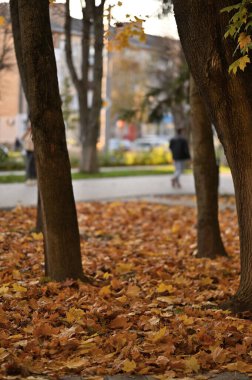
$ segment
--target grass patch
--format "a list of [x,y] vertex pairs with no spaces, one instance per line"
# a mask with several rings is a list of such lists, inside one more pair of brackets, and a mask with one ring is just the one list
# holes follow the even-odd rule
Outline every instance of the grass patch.
[[1,175],[0,178],[0,184],[13,183],[23,183],[25,180],[25,176],[23,175]]
[[[104,178],[125,177],[134,176],[157,175],[163,174],[165,175],[173,173],[173,166],[167,166],[163,168],[144,169],[138,170],[125,169],[121,170],[114,170],[92,174],[82,173],[72,173],[72,179],[75,180],[87,179]],[[25,175],[0,175],[0,184],[9,183],[21,183],[25,181]]]
[[[174,173],[174,169],[172,165],[165,165],[167,166],[150,169],[137,169],[133,170],[130,168],[125,167],[124,169],[118,169],[110,170],[105,172],[101,172],[93,174],[81,173],[72,173],[72,180],[91,179],[124,177],[137,176],[160,175],[169,175]],[[25,175],[0,175],[0,184],[11,183],[21,183],[25,181]],[[221,167],[220,173],[230,173],[229,168]],[[183,172],[186,174],[192,174],[192,169],[187,169]]]
[[169,168],[165,167],[167,168],[151,169],[146,169],[132,170],[128,169],[120,170],[114,170],[92,174],[82,173],[74,173],[73,172],[72,177],[74,180],[83,179],[106,178],[121,177],[138,176],[153,175],[169,174],[173,173],[173,167]]

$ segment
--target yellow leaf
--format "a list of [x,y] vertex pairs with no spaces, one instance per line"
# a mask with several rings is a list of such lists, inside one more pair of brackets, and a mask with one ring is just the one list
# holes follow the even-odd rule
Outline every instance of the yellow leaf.
[[203,286],[211,285],[213,282],[213,280],[209,277],[205,277],[207,278],[203,278],[200,282],[200,285]]
[[167,328],[166,330],[166,326],[162,328],[157,332],[151,335],[150,340],[155,343],[162,340],[166,334]]
[[110,295],[111,294],[110,285],[102,287],[99,291],[99,295],[102,296]]
[[108,278],[112,277],[112,274],[108,272],[106,272],[103,274],[103,278],[106,279],[110,279]]
[[83,319],[84,315],[84,311],[81,309],[75,308],[73,307],[69,309],[69,310],[66,314],[66,318],[67,322],[71,323],[81,321]]
[[174,287],[171,285],[166,284],[162,282],[162,283],[159,284],[157,288],[157,292],[159,293],[163,293],[167,291],[170,293],[173,293],[174,291]]
[[129,300],[128,299],[125,295],[122,296],[115,299],[121,303],[125,303]]
[[196,357],[192,356],[191,357],[185,360],[186,372],[196,372],[197,374],[198,370],[199,372],[200,366]]
[[250,63],[250,59],[247,54],[246,54],[232,63],[229,67],[229,73],[237,74],[236,73],[238,69],[238,68],[243,71],[244,71],[247,64]]
[[118,1],[117,5],[120,6],[122,6],[124,4],[120,1]]
[[131,271],[133,267],[133,264],[129,263],[118,263],[116,266],[116,273],[123,274],[124,274]]
[[43,234],[41,233],[32,233],[32,235],[33,239],[38,241],[43,240]]
[[171,232],[174,234],[178,234],[176,233],[180,232],[180,226],[181,228],[180,224],[179,224],[175,222],[172,227],[171,230]]
[[178,316],[179,320],[181,320],[185,325],[189,325],[193,324],[194,320],[192,317],[188,317],[187,315],[180,315]]
[[1,288],[0,286],[0,295],[3,295],[8,293],[9,291],[9,287],[5,285],[4,284]]
[[15,282],[12,286],[14,291],[17,292],[27,292],[27,288],[24,287],[16,283]]
[[3,26],[5,24],[5,20],[4,16],[0,16],[0,26]]
[[135,371],[136,365],[136,364],[134,360],[130,361],[131,360],[127,359],[123,362],[123,366],[122,369],[123,371],[128,373],[133,371],[134,369]]
[[19,270],[13,270],[12,273],[13,279],[16,280],[20,280],[21,278],[21,274]]

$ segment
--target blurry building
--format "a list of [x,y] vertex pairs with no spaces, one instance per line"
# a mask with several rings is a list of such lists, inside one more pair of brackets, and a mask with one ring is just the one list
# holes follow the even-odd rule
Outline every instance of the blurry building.
[[[148,123],[145,115],[142,111],[142,101],[148,87],[155,85],[156,77],[153,67],[161,69],[165,64],[174,65],[181,52],[180,43],[175,39],[146,35],[146,41],[141,41],[137,38],[131,38],[129,46],[118,51],[109,52],[104,48],[103,87],[103,108],[101,114],[101,144],[104,145],[110,137],[124,137],[132,140],[141,135],[156,133],[157,126]],[[12,65],[10,69],[0,70],[0,142],[12,144],[17,136],[20,136],[23,132],[27,118],[27,104],[22,89],[15,57],[12,36],[10,32],[10,43],[12,47],[10,54]],[[78,101],[77,95],[71,80],[65,57],[64,14],[66,5],[58,3],[50,6],[51,25],[58,71],[58,80],[63,103],[63,112],[65,119],[68,140],[78,141],[79,130]],[[81,69],[81,49],[82,21],[78,19],[72,19],[72,49],[77,72]],[[9,3],[0,3],[0,16],[9,17]],[[94,59],[94,52],[91,48],[90,55],[91,66],[89,75],[90,83],[92,82],[92,63]],[[0,52],[4,42],[1,38],[1,27],[0,30]],[[92,86],[90,86],[89,97],[92,98]],[[165,133],[165,123],[161,132]]]
[[[0,142],[7,143],[14,143],[16,137],[22,135],[24,130],[27,118],[27,103],[22,88],[15,56],[12,34],[10,33],[8,44],[11,44],[11,57],[12,63],[11,67],[0,71]],[[78,103],[76,93],[71,83],[70,76],[65,58],[65,49],[64,22],[65,4],[55,4],[50,7],[51,26],[53,37],[56,61],[57,65],[59,86],[62,98],[67,97],[71,100],[68,106],[71,110],[71,114],[68,121],[71,124],[72,130],[78,130]],[[72,19],[72,38],[74,61],[77,62],[76,68],[80,67],[79,63],[81,59],[80,43],[82,34],[82,21],[77,19]],[[0,15],[9,20],[9,3],[0,3]],[[0,51],[5,48],[3,38],[1,38],[2,31],[0,27]],[[69,82],[69,87],[65,84]]]
[[166,114],[160,122],[149,122],[148,117],[148,110],[144,106],[146,95],[151,88],[159,87],[160,83],[159,72],[166,71],[168,66],[173,73],[177,70],[181,57],[181,46],[179,41],[171,38],[147,35],[145,41],[135,38],[131,38],[128,47],[111,53],[111,122],[110,133],[111,137],[125,137],[131,140],[135,138],[150,134],[155,134],[168,135],[170,130],[173,130],[173,122],[171,113]]

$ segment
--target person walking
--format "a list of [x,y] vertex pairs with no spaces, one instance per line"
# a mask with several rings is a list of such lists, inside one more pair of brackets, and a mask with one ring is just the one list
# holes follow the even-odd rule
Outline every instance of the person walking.
[[173,161],[174,161],[175,169],[174,176],[173,174],[171,181],[173,189],[174,188],[181,188],[180,177],[184,169],[185,164],[186,160],[190,159],[190,155],[189,148],[187,141],[182,135],[182,129],[178,129],[177,132],[176,136],[170,140],[170,142],[169,146],[172,153]]
[[32,132],[30,123],[28,123],[28,126],[22,138],[23,145],[26,152],[26,184],[28,185],[32,185],[36,184],[36,176],[37,178],[36,171],[35,157],[34,150],[34,146],[32,138]]

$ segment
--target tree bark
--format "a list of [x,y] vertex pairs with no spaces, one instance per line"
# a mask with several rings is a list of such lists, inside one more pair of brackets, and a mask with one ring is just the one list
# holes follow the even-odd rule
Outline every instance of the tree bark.
[[[12,29],[14,37],[14,44],[16,57],[20,76],[23,90],[25,95],[26,100],[28,103],[27,84],[23,59],[21,39],[21,35],[19,15],[18,6],[18,2],[14,3],[11,3],[11,9]],[[42,223],[43,225],[42,216],[41,203],[40,199],[39,190],[38,188],[37,209],[37,213],[36,224],[35,228],[37,232],[41,232],[43,229]],[[45,263],[46,261],[46,255],[45,257]]]
[[[43,221],[45,245],[47,256],[48,275],[52,280],[61,281],[70,278],[84,278],[82,270],[79,234],[71,179],[70,164],[67,150],[64,123],[61,108],[61,102],[58,87],[56,65],[49,16],[49,0],[10,0],[11,15],[18,18],[19,31],[13,30],[14,34],[15,44],[20,50],[26,86],[27,99],[29,105],[33,139],[36,153],[38,177],[43,214]],[[18,60],[20,55],[16,54]]]
[[218,194],[219,168],[216,161],[211,123],[204,104],[193,78],[191,78],[190,83],[191,124],[192,141],[193,149],[193,168],[196,192],[197,208],[197,257],[215,258],[217,256],[227,256],[221,237],[218,216]]
[[174,0],[175,15],[184,52],[191,72],[209,110],[230,166],[234,182],[239,226],[241,267],[241,273],[239,289],[233,299],[225,305],[234,311],[252,310],[252,186],[252,130],[251,126],[252,114],[252,64],[244,72],[238,71],[237,75],[229,75],[228,68],[234,59],[233,55],[236,45],[231,38],[227,40],[223,37],[227,27],[230,15],[219,13],[221,9],[230,4],[231,0]]
[[[71,38],[71,20],[69,8],[69,0],[66,0],[66,18],[65,23],[66,45],[66,56],[69,69],[72,79],[78,94],[80,118],[80,136],[82,151],[80,162],[80,171],[92,173],[99,171],[99,165],[97,155],[97,145],[100,129],[100,114],[102,103],[102,99],[101,95],[102,87],[103,61],[103,37],[104,33],[103,20],[103,13],[105,0],[102,0],[99,6],[95,6],[95,0],[87,0],[85,8],[82,9],[83,16],[82,47],[82,57],[81,78],[78,77],[73,61],[72,55]],[[89,57],[91,44],[94,43],[94,64],[90,66]],[[87,76],[91,68],[93,70],[93,74],[92,87]],[[88,93],[91,89],[93,93],[92,100],[92,105],[88,104]]]

